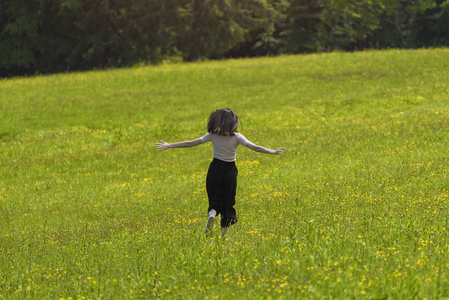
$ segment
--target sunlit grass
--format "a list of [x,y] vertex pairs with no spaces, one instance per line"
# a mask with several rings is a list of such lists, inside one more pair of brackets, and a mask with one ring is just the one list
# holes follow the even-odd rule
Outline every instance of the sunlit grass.
[[[340,53],[209,62],[13,79],[0,81],[0,296],[9,299],[69,299],[180,298],[184,299],[353,298],[449,298],[448,177],[449,50],[435,50]],[[240,130],[250,141],[272,148],[288,147],[283,156],[263,155],[242,147],[238,152],[239,177],[236,206],[239,222],[231,228],[227,239],[221,239],[218,231],[211,239],[204,236],[207,207],[205,177],[212,154],[211,145],[157,152],[153,144],[160,139],[171,142],[195,138],[205,134],[207,116],[214,108],[231,107],[244,122]]]

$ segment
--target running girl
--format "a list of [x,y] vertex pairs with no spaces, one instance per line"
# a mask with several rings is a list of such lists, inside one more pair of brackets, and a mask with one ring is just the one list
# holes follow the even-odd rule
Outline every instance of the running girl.
[[201,137],[193,140],[170,144],[163,141],[156,143],[156,147],[161,150],[172,148],[193,147],[211,141],[213,145],[213,160],[210,165],[208,170],[206,182],[206,188],[209,200],[208,214],[208,218],[205,230],[206,234],[210,234],[216,217],[221,213],[221,233],[223,238],[226,235],[228,227],[237,222],[236,210],[234,210],[238,171],[235,164],[237,148],[240,144],[258,152],[273,154],[281,154],[286,151],[286,148],[281,148],[277,150],[272,150],[255,144],[249,141],[241,134],[237,132],[238,126],[239,118],[229,107],[224,109],[214,110],[209,117],[207,127],[208,133]]

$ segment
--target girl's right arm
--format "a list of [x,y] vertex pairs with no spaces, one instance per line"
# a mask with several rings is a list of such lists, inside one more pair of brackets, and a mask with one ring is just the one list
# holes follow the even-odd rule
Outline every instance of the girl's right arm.
[[248,141],[247,145],[245,146],[257,152],[265,153],[270,154],[274,154],[276,155],[284,153],[286,150],[286,148],[285,147],[274,150],[270,149],[260,146],[256,145],[253,143]]
[[170,148],[176,148],[191,147],[196,146],[203,143],[202,138],[197,138],[197,139],[189,141],[185,141],[176,143],[167,143],[163,141],[160,141],[160,143],[156,143],[156,149],[157,147],[160,151],[169,149]]

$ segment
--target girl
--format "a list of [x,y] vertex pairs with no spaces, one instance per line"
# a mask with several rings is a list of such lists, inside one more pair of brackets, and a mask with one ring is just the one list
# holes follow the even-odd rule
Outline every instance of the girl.
[[286,151],[286,148],[281,148],[277,150],[272,150],[256,145],[248,140],[241,134],[237,132],[238,126],[239,118],[229,107],[224,109],[214,110],[209,117],[207,127],[208,133],[201,137],[194,140],[170,144],[163,141],[156,143],[156,147],[161,150],[165,150],[171,148],[191,147],[211,141],[213,145],[213,159],[208,170],[206,182],[206,188],[209,200],[208,219],[205,230],[206,234],[210,234],[215,218],[221,213],[221,218],[222,238],[226,235],[228,227],[237,222],[236,212],[234,208],[237,183],[237,176],[238,172],[235,164],[237,147],[240,144],[258,152],[273,154],[281,154]]

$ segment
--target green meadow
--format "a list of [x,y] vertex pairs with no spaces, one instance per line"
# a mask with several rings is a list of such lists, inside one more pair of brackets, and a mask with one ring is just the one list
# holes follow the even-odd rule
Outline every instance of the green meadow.
[[[449,128],[449,49],[400,50],[318,54],[177,64],[0,80],[0,299],[449,299]],[[277,156],[257,153],[241,146],[236,154],[239,171],[236,205],[239,222],[231,227],[226,238],[221,238],[218,226],[211,238],[204,235],[207,214],[206,173],[212,157],[212,143],[190,148],[157,151],[154,144],[160,140],[175,142],[197,138],[205,134],[207,118],[212,110],[225,107],[233,109],[242,119],[239,131],[254,143],[274,149],[286,147],[287,153]]]

